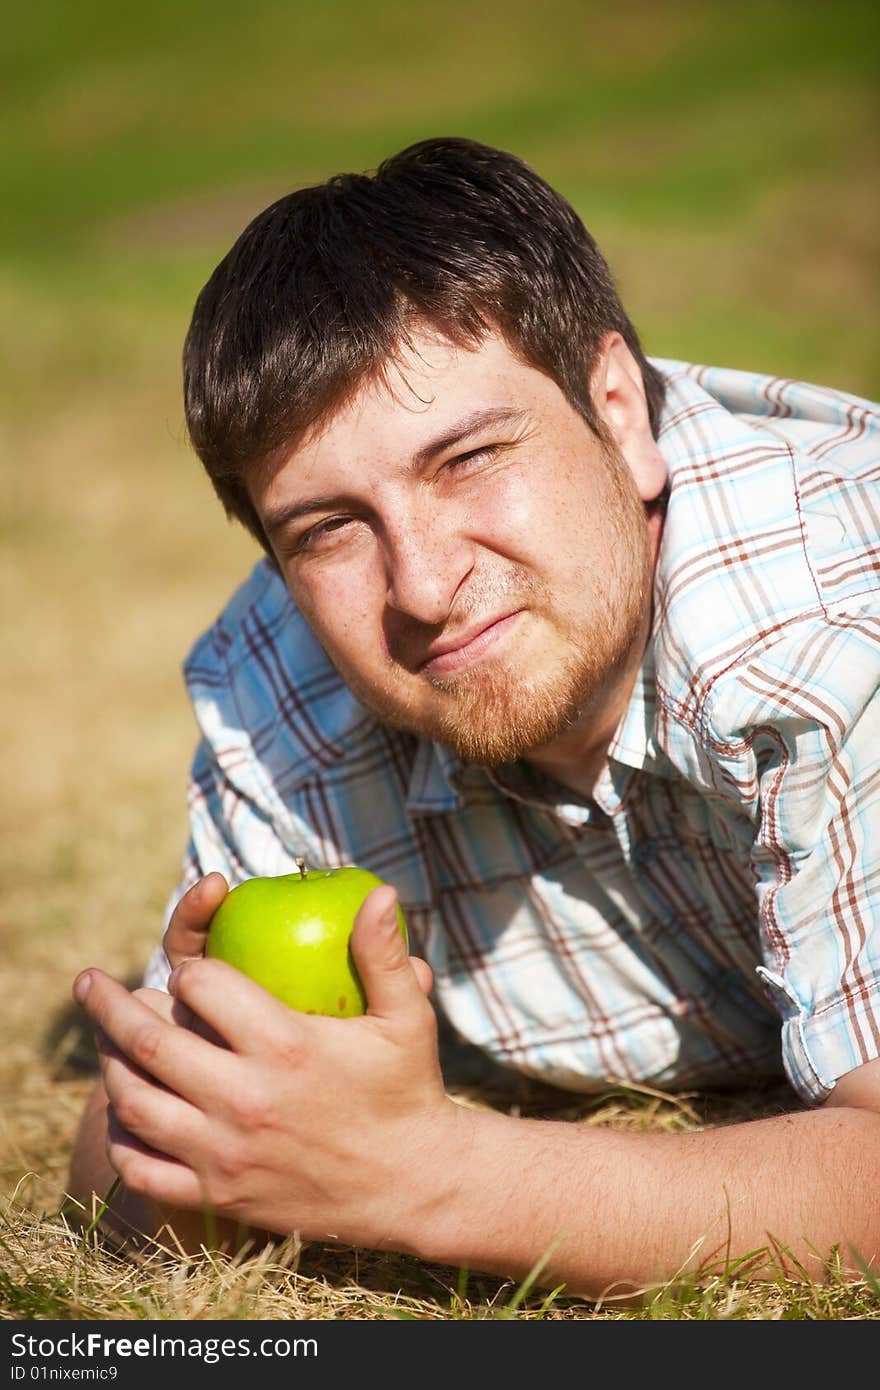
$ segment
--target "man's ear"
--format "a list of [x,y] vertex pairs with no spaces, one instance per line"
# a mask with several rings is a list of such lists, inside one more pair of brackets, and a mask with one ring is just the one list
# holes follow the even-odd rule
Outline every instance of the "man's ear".
[[613,331],[606,336],[600,348],[591,378],[591,393],[595,409],[631,469],[641,498],[646,502],[654,500],[662,491],[667,481],[667,466],[653,437],[642,373],[632,353],[619,332]]

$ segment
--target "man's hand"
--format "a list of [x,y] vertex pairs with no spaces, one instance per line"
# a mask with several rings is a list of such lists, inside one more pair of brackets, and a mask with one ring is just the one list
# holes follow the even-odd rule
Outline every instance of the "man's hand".
[[163,938],[163,948],[173,970],[186,959],[198,958],[204,955],[205,944],[211,919],[228,891],[226,879],[218,872],[211,872],[197,882],[181,897],[173,912]]
[[218,1214],[266,1230],[372,1246],[391,1244],[419,1218],[413,1208],[443,1200],[443,1194],[419,1181],[421,1163],[456,1126],[461,1110],[445,1096],[437,1054],[435,1014],[427,998],[432,974],[425,962],[407,955],[396,924],[396,894],[386,885],[374,890],[362,905],[353,930],[352,951],[367,994],[368,1013],[360,1018],[332,1019],[295,1013],[224,962],[187,956],[226,888],[220,875],[201,881],[177,907],[173,949],[184,954],[168,984],[176,1006],[185,1005],[225,1043],[224,1047],[159,1015],[151,1005],[94,968],[78,976],[74,992],[99,1029],[102,1073],[111,1109],[108,1155],[127,1188],[161,1204],[195,1209],[207,1205]]

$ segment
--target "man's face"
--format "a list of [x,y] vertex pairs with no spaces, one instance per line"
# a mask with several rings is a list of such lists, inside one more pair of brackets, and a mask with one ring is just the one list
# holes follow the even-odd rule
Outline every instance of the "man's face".
[[652,557],[642,501],[627,463],[614,446],[600,442],[550,379],[515,356],[500,336],[489,336],[475,349],[460,348],[427,329],[387,369],[384,380],[372,381],[262,477],[251,479],[250,492],[292,596],[337,669],[358,698],[388,723],[445,742],[464,760],[490,764],[513,760],[600,716],[608,690],[644,642],[650,603]]

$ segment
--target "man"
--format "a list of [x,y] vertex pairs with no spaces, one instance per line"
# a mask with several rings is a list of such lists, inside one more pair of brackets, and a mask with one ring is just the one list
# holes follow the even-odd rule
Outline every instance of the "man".
[[[835,1244],[848,1271],[880,1257],[880,737],[880,519],[876,409],[838,392],[645,358],[600,253],[569,206],[518,159],[465,140],[431,140],[403,151],[370,177],[345,176],[279,200],[244,232],[199,296],[184,352],[189,433],[228,512],[250,528],[267,555],[188,659],[187,676],[203,736],[192,774],[190,852],[172,913],[164,953],[134,997],[96,968],[79,975],[74,992],[100,1029],[103,1079],[81,1123],[70,1185],[86,1201],[120,1175],[119,1218],[147,1231],[164,1219],[197,1240],[202,1206],[247,1227],[401,1251],[516,1277],[543,1259],[543,1277],[587,1295],[634,1287],[777,1243],[815,1279]],[[352,945],[370,1006],[365,1018],[336,1020],[296,1015],[222,962],[200,958],[206,927],[229,882],[292,870],[300,856],[316,867],[355,862],[384,878],[357,919]],[[792,1113],[690,1134],[630,1134],[463,1108],[446,1096],[436,1042],[437,1022],[502,1066],[578,1091],[622,1083],[744,1088],[786,1074],[792,1086]],[[394,923],[398,897],[410,924],[414,956],[407,958]]]

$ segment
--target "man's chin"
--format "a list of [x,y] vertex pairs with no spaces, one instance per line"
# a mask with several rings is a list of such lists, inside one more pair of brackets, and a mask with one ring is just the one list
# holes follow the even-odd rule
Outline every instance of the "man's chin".
[[433,734],[434,739],[451,750],[462,763],[491,767],[511,763],[542,747],[555,741],[569,725],[568,721],[547,721],[541,725],[532,719],[524,722],[507,717],[502,725],[496,724],[492,726],[467,725],[460,721],[441,725]]
[[509,698],[472,680],[464,690],[462,681],[458,681],[456,690],[432,688],[432,698],[428,701],[402,707],[399,702],[375,696],[372,692],[356,691],[360,700],[385,724],[400,731],[432,740],[450,749],[460,761],[490,766],[515,760],[532,745],[534,736],[541,740],[542,730],[533,730],[534,719],[529,719],[527,728],[521,719],[512,719]]
[[605,677],[592,655],[573,647],[557,654],[557,661],[550,666],[546,647],[541,653],[523,651],[514,668],[507,660],[484,660],[454,674],[428,680],[406,673],[388,681],[384,689],[358,687],[353,679],[348,681],[358,698],[389,726],[438,742],[451,750],[462,762],[490,766],[512,762],[553,742],[585,718]]
[[554,741],[580,721],[590,702],[593,682],[581,667],[576,673],[567,671],[550,686],[513,680],[507,672],[504,679],[473,679],[457,682],[455,690],[447,688],[442,693],[440,705],[416,727],[410,724],[411,731],[431,738],[447,747],[463,762],[492,767],[512,762]]

